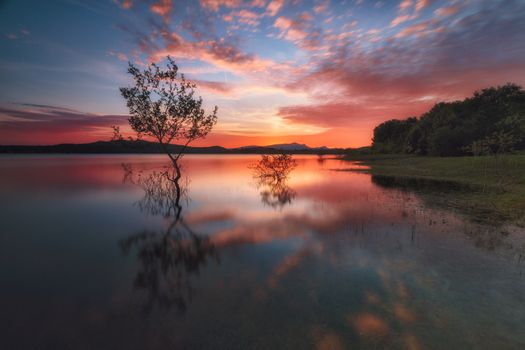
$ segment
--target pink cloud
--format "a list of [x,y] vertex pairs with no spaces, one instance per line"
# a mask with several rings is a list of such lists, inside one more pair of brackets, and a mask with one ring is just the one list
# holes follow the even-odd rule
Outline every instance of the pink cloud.
[[391,101],[377,105],[374,109],[369,106],[374,102],[379,102],[379,98],[374,100],[369,100],[364,103],[341,102],[325,103],[313,105],[291,106],[281,107],[279,110],[279,115],[288,121],[296,123],[315,125],[326,127],[341,127],[362,129],[372,127],[386,118],[402,118],[424,112],[431,105],[428,101],[415,102]]
[[172,0],[159,0],[159,1],[155,3],[150,6],[150,10],[154,13],[162,17],[167,21],[168,21],[172,10]]
[[126,54],[125,54],[121,52],[115,52],[111,50],[107,52],[110,56],[114,56],[118,58],[119,60],[124,62],[128,62],[129,60]]
[[430,24],[429,20],[424,22],[418,23],[411,26],[409,26],[400,31],[396,36],[397,37],[404,37],[416,34],[417,35],[422,35],[426,33],[428,33],[428,29]]
[[393,27],[394,27],[402,23],[416,18],[416,16],[415,15],[411,15],[405,14],[406,15],[401,15],[397,16],[394,20],[391,21],[390,26]]
[[218,11],[221,6],[229,8],[236,8],[241,6],[242,2],[241,0],[200,0],[200,3],[203,8],[205,8],[209,9],[213,11]]
[[325,13],[328,11],[330,3],[330,0],[324,0],[323,2],[316,6],[314,6],[314,12],[317,14]]
[[228,95],[232,93],[234,88],[231,84],[221,82],[201,80],[197,79],[192,79],[190,80],[196,84],[198,89],[202,89],[213,93],[220,94]]
[[399,10],[401,11],[405,11],[409,9],[412,5],[412,0],[402,0],[400,4],[399,5]]
[[413,13],[409,13],[410,8],[415,4],[412,0],[403,0],[399,6],[399,11],[398,15],[395,19],[391,21],[390,26],[393,27],[410,20],[418,18],[419,12],[430,4],[430,0],[417,0],[413,9]]
[[444,17],[452,15],[458,12],[458,7],[452,6],[448,7],[442,7],[435,10],[434,13],[438,16]]
[[271,0],[267,7],[267,14],[270,16],[275,16],[280,10],[284,4],[284,0]]
[[250,5],[253,7],[257,7],[261,8],[266,6],[266,0],[253,0]]
[[309,13],[305,11],[306,12],[304,12],[299,16],[299,20],[304,21],[311,21],[313,18]]
[[293,20],[283,16],[277,18],[274,23],[274,27],[280,30],[279,38],[283,38],[296,44],[303,49],[312,50],[320,48],[319,42],[320,40],[319,33],[312,29],[309,23],[306,19],[309,15],[306,13],[301,14],[297,20]]
[[415,7],[415,11],[418,12],[419,12],[430,4],[430,0],[417,0]]
[[251,26],[257,26],[259,23],[261,15],[258,14],[252,11],[246,9],[242,9],[237,11],[233,11],[223,17],[224,20],[228,22],[232,22],[236,17],[238,21],[238,22],[244,24]]
[[276,19],[274,23],[274,27],[275,27],[281,30],[281,31],[285,31],[292,27],[293,23],[294,22],[290,19],[285,17],[280,17]]
[[206,40],[195,42],[186,40],[181,36],[174,32],[170,34],[166,33],[164,37],[166,41],[165,48],[154,51],[151,55],[150,60],[156,62],[163,59],[167,56],[170,55],[178,59],[188,59],[204,61],[218,67],[229,70],[236,73],[253,73],[267,70],[271,67],[276,68],[280,67],[280,65],[270,60],[262,59],[254,55],[246,54],[234,45],[226,43],[226,40]]

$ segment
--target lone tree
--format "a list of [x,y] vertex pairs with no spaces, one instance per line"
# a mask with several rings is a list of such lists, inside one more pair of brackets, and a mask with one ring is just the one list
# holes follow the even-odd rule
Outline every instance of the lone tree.
[[[217,105],[211,114],[207,114],[202,107],[203,99],[195,96],[195,84],[186,80],[183,74],[178,74],[178,67],[168,55],[166,69],[162,69],[159,65],[152,63],[141,71],[130,62],[129,64],[128,73],[132,75],[134,80],[134,87],[120,87],[120,92],[125,99],[131,115],[128,120],[131,127],[137,134],[149,136],[157,140],[162,148],[174,163],[183,155],[189,143],[197,139],[205,137],[217,122]],[[172,154],[167,146],[173,141],[182,141],[183,146],[178,153]]]

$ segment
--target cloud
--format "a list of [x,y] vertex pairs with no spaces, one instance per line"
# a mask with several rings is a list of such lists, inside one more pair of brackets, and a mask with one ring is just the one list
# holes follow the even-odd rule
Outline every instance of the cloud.
[[401,15],[397,16],[394,20],[391,21],[391,27],[394,27],[400,24],[413,19],[418,18],[416,17],[418,16],[405,14],[406,15]]
[[450,16],[458,12],[459,10],[459,8],[455,6],[450,6],[448,7],[442,7],[435,10],[434,12],[436,15],[441,17]]
[[160,0],[150,5],[150,10],[154,13],[164,18],[165,21],[169,21],[169,19],[172,9],[172,0]]
[[124,115],[100,115],[89,113],[85,113],[68,108],[46,105],[27,103],[20,103],[21,106],[30,107],[26,109],[19,109],[0,107],[0,138],[3,144],[35,144],[65,142],[76,142],[93,141],[102,137],[108,138],[111,133],[110,127],[113,125],[121,125],[127,123],[128,116]]
[[23,28],[17,31],[5,34],[5,37],[10,40],[16,40],[23,36],[27,36],[30,35],[30,32],[26,29]]
[[276,19],[273,26],[279,30],[279,35],[277,37],[290,41],[302,49],[310,51],[318,51],[326,48],[326,42],[329,37],[323,35],[322,31],[318,28],[313,26],[312,20],[313,20],[312,16],[307,12],[303,12],[295,19],[291,19],[287,17],[281,16]]
[[266,6],[266,0],[253,0],[250,5],[253,7],[257,7],[261,8]]
[[419,12],[430,4],[430,0],[417,0],[415,7],[415,11],[418,12]]
[[245,53],[232,43],[228,43],[224,40],[205,40],[198,42],[189,41],[174,32],[170,34],[165,34],[166,45],[164,49],[158,50],[152,53],[151,60],[156,62],[170,55],[174,57],[187,59],[200,60],[236,73],[254,73],[258,71],[262,71],[278,65],[271,61],[258,58],[257,56]]
[[122,8],[125,9],[130,9],[133,5],[133,1],[131,0],[112,0],[117,4]]
[[399,10],[401,11],[405,11],[409,9],[412,5],[412,0],[402,0],[399,5]]
[[274,23],[274,27],[280,29],[280,37],[281,37],[293,42],[297,42],[306,38],[308,33],[301,28],[303,22],[294,21],[288,18],[284,17],[278,17]]
[[379,8],[378,9],[383,7],[385,3],[382,1],[377,1],[374,5],[375,8]]
[[241,0],[200,0],[200,3],[202,7],[216,12],[217,11],[222,7],[232,8],[236,8],[241,6],[242,2]]
[[233,11],[223,16],[223,19],[228,22],[232,22],[235,18],[240,23],[245,25],[254,26],[254,27],[258,25],[260,21],[261,15],[258,14],[252,11],[246,9],[242,9],[237,11]]
[[107,52],[108,54],[108,55],[116,57],[121,61],[124,62],[128,62],[129,60],[129,59],[126,54],[125,54],[121,52],[115,52],[111,50]]
[[59,106],[48,105],[44,104],[26,103],[14,103],[14,104],[19,106],[36,108],[38,109],[50,111],[55,111],[70,112],[76,114],[81,113],[77,111],[77,110]]
[[313,8],[315,13],[318,14],[326,13],[328,11],[330,4],[330,0],[324,0]]
[[370,107],[371,103],[380,102],[379,97],[376,101],[368,100],[362,103],[342,102],[322,103],[318,104],[280,107],[278,114],[286,120],[295,123],[301,123],[330,128],[337,128],[342,127],[351,129],[354,128],[361,129],[372,128],[378,123],[384,120],[385,116],[389,118],[403,118],[417,112],[422,113],[431,105],[428,101],[419,101],[419,103],[399,101],[390,101],[374,107]]
[[268,15],[273,17],[274,16],[278,13],[284,4],[284,0],[271,0],[267,7],[267,11],[266,11]]
[[396,37],[399,38],[408,36],[413,35],[420,35],[420,36],[431,33],[436,30],[440,30],[437,28],[433,30],[428,30],[431,26],[432,21],[427,21],[419,23],[406,27],[397,33]]
[[[417,0],[414,4],[414,1],[410,0],[403,0],[399,5],[399,9],[398,16],[391,21],[390,26],[395,27],[405,22],[418,18],[421,11],[430,4],[430,0]],[[410,9],[412,9],[412,13],[410,13]]]
[[235,87],[231,84],[221,82],[201,80],[197,79],[190,79],[192,82],[196,84],[198,89],[202,89],[213,93],[222,94],[228,95],[232,93]]

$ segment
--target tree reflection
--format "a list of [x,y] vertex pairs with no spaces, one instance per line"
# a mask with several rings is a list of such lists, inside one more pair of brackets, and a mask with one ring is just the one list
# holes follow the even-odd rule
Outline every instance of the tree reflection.
[[260,195],[263,203],[272,207],[281,209],[286,205],[291,203],[296,193],[287,183],[289,175],[293,169],[298,165],[291,155],[285,154],[279,154],[277,155],[262,155],[259,161],[248,167],[253,170],[253,178],[255,179],[257,187],[261,190]]
[[186,311],[187,303],[191,301],[194,290],[191,285],[191,275],[198,275],[200,270],[212,258],[218,261],[218,256],[215,248],[207,236],[199,235],[186,223],[182,214],[184,198],[188,202],[187,193],[187,181],[182,181],[182,174],[179,164],[174,163],[172,167],[162,171],[154,171],[147,175],[141,173],[135,174],[130,166],[123,166],[125,172],[124,181],[138,185],[144,190],[144,196],[137,204],[141,211],[154,216],[160,215],[167,219],[167,226],[159,231],[147,230],[120,241],[122,252],[127,255],[135,248],[137,252],[138,269],[134,282],[134,288],[146,292],[146,302],[144,306],[144,311],[148,312],[156,305],[166,308],[175,306],[181,311]]

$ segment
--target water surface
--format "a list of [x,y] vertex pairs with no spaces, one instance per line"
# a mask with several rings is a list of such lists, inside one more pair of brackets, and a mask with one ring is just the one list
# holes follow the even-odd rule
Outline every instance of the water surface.
[[167,349],[372,349],[525,349],[525,232],[518,227],[487,227],[432,205],[416,192],[375,181],[366,173],[344,171],[357,165],[337,160],[307,156],[294,157],[297,164],[283,180],[262,181],[253,170],[260,156],[186,156],[182,163],[182,176],[175,186],[173,169],[162,155],[42,156],[1,156],[0,161],[0,346],[6,349]]

